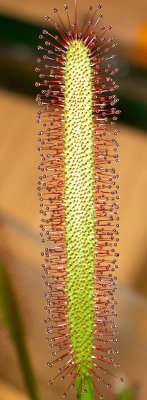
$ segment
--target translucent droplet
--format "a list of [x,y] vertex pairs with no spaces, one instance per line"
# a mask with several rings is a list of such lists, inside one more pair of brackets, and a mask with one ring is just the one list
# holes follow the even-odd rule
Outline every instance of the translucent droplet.
[[64,10],[67,11],[68,9],[68,7],[65,3],[64,8]]
[[107,385],[108,388],[111,388],[111,384],[109,382]]
[[51,363],[47,363],[47,366],[51,368],[52,366],[52,364]]

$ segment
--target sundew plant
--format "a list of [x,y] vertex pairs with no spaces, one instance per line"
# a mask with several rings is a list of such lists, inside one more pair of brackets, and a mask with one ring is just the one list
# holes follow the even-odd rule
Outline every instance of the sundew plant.
[[118,101],[115,92],[118,87],[114,80],[115,73],[113,49],[115,45],[110,35],[111,25],[103,26],[100,3],[94,10],[90,5],[82,22],[78,21],[76,0],[74,6],[74,20],[71,19],[68,5],[64,5],[66,17],[63,22],[55,7],[51,16],[45,16],[50,25],[48,30],[44,29],[39,38],[41,43],[38,47],[42,55],[37,60],[38,65],[36,69],[40,79],[35,85],[41,90],[37,97],[37,103],[43,107],[37,116],[37,122],[41,124],[41,129],[38,133],[39,150],[41,159],[39,168],[38,194],[40,202],[41,224],[41,238],[46,247],[42,253],[45,284],[47,339],[52,352],[48,367],[57,366],[57,374],[53,379],[49,379],[50,386],[58,378],[64,380],[65,391],[62,396],[71,398],[70,389],[74,386],[77,399],[90,400],[97,398],[102,399],[108,397],[113,380],[117,379],[117,374],[113,369],[118,366],[115,344],[117,340],[117,332],[115,322],[115,301],[116,279],[114,273],[118,266],[117,262],[118,254],[117,250],[119,221],[118,210],[118,190],[116,164],[118,162],[117,141],[118,130],[115,124],[119,113],[115,106]]

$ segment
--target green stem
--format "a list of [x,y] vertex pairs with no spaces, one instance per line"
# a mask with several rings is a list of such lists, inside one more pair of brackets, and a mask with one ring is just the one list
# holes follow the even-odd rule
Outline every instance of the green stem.
[[94,399],[93,394],[93,388],[90,377],[86,376],[83,377],[79,376],[76,379],[76,384],[77,396],[77,400],[92,400]]
[[5,267],[3,260],[1,258],[0,263],[0,311],[2,315],[5,325],[12,339],[15,346],[16,350],[23,376],[25,385],[31,400],[39,400],[39,396],[36,381],[30,359],[25,341],[23,325],[19,309],[15,295],[10,279]]

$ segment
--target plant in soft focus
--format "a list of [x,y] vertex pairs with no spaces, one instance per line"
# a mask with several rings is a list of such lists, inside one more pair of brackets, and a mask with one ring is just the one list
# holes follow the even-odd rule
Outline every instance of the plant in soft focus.
[[120,386],[118,393],[116,397],[117,400],[139,400],[139,399],[141,400],[138,393],[137,387],[136,387],[132,385],[125,386],[123,385],[122,389]]
[[31,400],[39,400],[40,398],[38,392],[37,382],[36,381],[30,359],[29,353],[27,349],[25,337],[23,321],[17,297],[14,290],[10,275],[7,270],[7,267],[3,257],[1,255],[0,260],[0,313],[10,336],[14,344],[16,352],[19,362],[25,386]]
[[119,130],[115,126],[119,111],[115,106],[118,100],[114,93],[118,86],[113,79],[117,70],[113,65],[114,56],[111,52],[114,46],[112,37],[108,38],[107,33],[112,29],[103,25],[100,3],[93,12],[91,5],[80,27],[77,17],[77,6],[75,0],[75,14],[73,23],[70,18],[67,5],[64,6],[68,24],[66,28],[56,8],[53,9],[54,17],[45,17],[55,29],[55,33],[44,29],[39,37],[43,44],[37,47],[44,54],[37,59],[38,65],[35,71],[39,73],[40,81],[35,84],[41,89],[37,97],[38,104],[44,107],[38,113],[37,120],[42,126],[38,134],[39,148],[41,160],[38,168],[40,172],[38,186],[40,205],[42,242],[47,244],[43,253],[42,251],[45,284],[46,288],[45,295],[47,303],[45,307],[48,314],[46,320],[49,345],[52,352],[52,358],[47,365],[51,367],[61,362],[55,378],[49,381],[50,385],[58,377],[66,381],[63,396],[65,398],[69,389],[74,386],[78,399],[88,400],[93,399],[95,390],[100,399],[108,396],[111,385],[111,377],[117,378],[113,368],[119,366],[115,359],[117,334],[114,318],[116,314],[114,309],[116,304],[115,296],[116,278],[113,274],[118,267],[117,262],[118,229],[119,225],[118,206],[118,185],[116,181],[118,177],[115,165],[118,161],[117,149],[118,145],[116,138]]

